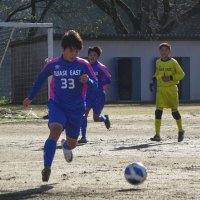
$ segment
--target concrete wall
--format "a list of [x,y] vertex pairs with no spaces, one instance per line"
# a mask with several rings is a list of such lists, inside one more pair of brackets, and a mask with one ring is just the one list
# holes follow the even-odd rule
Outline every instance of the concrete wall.
[[[116,77],[114,77],[114,67],[113,58],[118,57],[141,57],[141,81],[142,79],[141,86],[141,101],[153,101],[153,96],[148,87],[149,82],[152,76],[153,70],[153,61],[155,57],[159,57],[159,53],[158,48],[159,44],[164,41],[89,41],[85,40],[84,43],[84,47],[80,54],[81,57],[87,57],[87,51],[89,46],[94,46],[99,45],[103,50],[103,52],[100,61],[105,64],[108,68],[112,75],[112,85],[108,87],[107,97],[107,101],[112,101],[114,94],[114,81],[116,81]],[[200,101],[200,91],[198,87],[199,82],[200,70],[200,65],[199,67],[200,59],[200,41],[168,41],[172,46],[172,50],[171,57],[190,57],[190,72],[191,76],[190,81],[190,96],[191,100],[196,101]],[[60,46],[60,41],[54,41],[54,56],[59,56],[61,51]]]
[[[89,46],[100,46],[103,50],[102,57],[101,55],[100,61],[106,65],[112,76],[112,84],[108,86],[107,95],[107,102],[112,102],[115,100],[114,87],[116,80],[114,68],[114,58],[119,57],[140,57],[141,61],[141,102],[149,102],[153,100],[153,94],[149,90],[149,82],[151,79],[153,73],[154,63],[154,59],[159,56],[158,46],[163,41],[98,41],[84,40],[84,47],[80,54],[81,57],[87,57],[87,51]],[[12,95],[15,102],[19,102],[31,86],[33,81],[35,78],[37,73],[40,71],[44,64],[44,60],[47,56],[47,47],[46,42],[39,41],[28,45],[19,45],[11,47],[12,53],[11,52],[12,62]],[[172,46],[172,50],[171,57],[190,57],[190,101],[200,101],[200,91],[198,86],[199,84],[200,68],[199,64],[200,52],[200,41],[169,41]],[[54,57],[60,56],[62,52],[60,45],[60,40],[54,40]],[[44,103],[47,95],[47,91],[44,86],[42,92],[41,90],[42,95],[39,94],[35,100],[38,103]],[[23,75],[23,82],[19,81]],[[23,95],[21,90],[23,85]]]

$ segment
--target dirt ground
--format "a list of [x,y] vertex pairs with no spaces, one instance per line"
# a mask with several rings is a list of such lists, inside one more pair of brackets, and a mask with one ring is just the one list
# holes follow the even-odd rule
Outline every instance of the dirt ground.
[[[94,123],[90,113],[88,128],[88,138],[89,142],[85,145],[79,146],[73,151],[74,155],[74,160],[70,164],[65,162],[61,148],[60,141],[66,134],[61,135],[58,145],[52,168],[52,173],[48,183],[41,182],[41,171],[43,167],[43,145],[48,135],[47,120],[40,119],[26,121],[0,122],[0,200],[16,200],[33,199],[40,200],[53,199],[51,200],[75,199],[79,200],[86,199],[94,200],[103,199],[116,199],[120,200],[124,199],[167,200],[185,200],[200,200],[200,106],[196,105],[190,106],[185,105],[180,107],[186,134],[185,140],[181,143],[177,143],[177,128],[169,110],[164,111],[161,130],[162,142],[150,142],[149,138],[154,135],[154,106],[107,105],[103,113],[109,114],[112,124],[110,131],[107,131],[103,123]],[[141,162],[147,167],[148,176],[146,181],[142,184],[138,186],[130,185],[124,178],[123,170],[129,163],[138,161]],[[40,116],[44,115],[46,110],[37,110],[33,110]]]

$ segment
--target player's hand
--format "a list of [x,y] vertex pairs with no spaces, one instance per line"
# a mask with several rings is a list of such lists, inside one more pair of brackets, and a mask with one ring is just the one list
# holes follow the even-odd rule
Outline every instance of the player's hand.
[[22,103],[24,108],[27,108],[32,101],[33,100],[31,100],[27,98],[26,97],[23,101],[23,103]]
[[87,74],[83,74],[80,78],[80,82],[83,84],[87,83],[89,79],[88,75]]
[[170,77],[171,76],[163,76],[162,79],[164,82],[167,82],[171,80]]
[[149,88],[152,93],[153,91],[153,82],[150,82],[149,84]]

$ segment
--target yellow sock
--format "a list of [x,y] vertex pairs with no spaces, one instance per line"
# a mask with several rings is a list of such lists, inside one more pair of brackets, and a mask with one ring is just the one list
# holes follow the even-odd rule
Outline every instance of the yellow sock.
[[180,120],[176,120],[177,125],[179,132],[183,132],[182,123],[182,119],[178,119]]
[[159,136],[160,136],[160,131],[161,123],[161,119],[155,119],[155,127],[156,135]]

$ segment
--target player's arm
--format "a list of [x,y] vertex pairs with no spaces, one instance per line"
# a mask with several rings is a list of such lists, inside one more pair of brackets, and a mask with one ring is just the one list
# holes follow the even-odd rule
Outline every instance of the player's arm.
[[85,70],[83,74],[81,75],[80,80],[81,83],[86,84],[90,87],[95,88],[93,89],[97,89],[97,87],[98,83],[97,85],[97,79],[91,66],[89,65],[91,64],[87,64],[85,68]]
[[101,80],[102,81],[98,83],[98,85],[99,87],[110,84],[111,82],[111,76],[107,69],[104,67],[100,67],[99,69]]
[[152,93],[154,85],[156,82],[156,78],[154,74],[152,78],[152,79],[149,84],[149,88]]
[[177,81],[179,81],[183,79],[185,75],[185,74],[181,67],[178,63],[179,62],[175,61],[175,71],[176,73],[172,76],[172,80]]
[[42,70],[37,77],[29,94],[27,98],[24,99],[23,104],[24,107],[28,107],[28,106],[32,101],[33,99],[37,94],[44,83],[49,76],[51,75],[48,68],[48,65],[46,65]]

